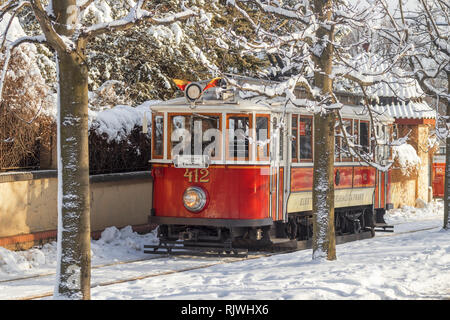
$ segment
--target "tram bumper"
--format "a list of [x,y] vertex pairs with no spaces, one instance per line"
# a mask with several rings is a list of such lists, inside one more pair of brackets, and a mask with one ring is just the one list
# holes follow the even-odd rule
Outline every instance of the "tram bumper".
[[250,227],[269,226],[273,224],[272,218],[256,219],[222,219],[200,218],[169,217],[163,217],[151,215],[148,218],[148,224],[169,225],[190,225],[203,226],[226,227],[230,228],[235,227]]

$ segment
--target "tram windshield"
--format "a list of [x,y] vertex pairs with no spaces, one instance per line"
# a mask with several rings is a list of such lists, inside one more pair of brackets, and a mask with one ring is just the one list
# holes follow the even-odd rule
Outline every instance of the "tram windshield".
[[250,117],[247,115],[228,115],[227,118],[228,144],[228,159],[237,160],[249,160],[249,140],[248,138],[250,134]]
[[206,155],[213,159],[220,159],[220,143],[221,139],[220,122],[221,116],[217,114],[200,114],[194,113],[192,114],[169,114],[170,146],[170,154],[172,159],[179,155]]
[[[269,161],[271,140],[272,122],[270,114],[242,113],[221,113],[171,112],[165,113],[158,112],[153,117],[153,124],[152,158],[172,160],[180,165],[185,161],[207,161],[211,160],[222,161]],[[281,140],[280,145],[280,154],[282,144]],[[310,141],[305,141],[308,146]]]

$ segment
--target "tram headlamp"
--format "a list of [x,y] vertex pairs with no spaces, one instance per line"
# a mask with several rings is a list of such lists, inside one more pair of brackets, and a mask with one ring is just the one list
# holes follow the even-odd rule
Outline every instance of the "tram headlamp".
[[184,91],[185,93],[186,98],[191,102],[195,101],[201,97],[202,93],[202,88],[200,85],[200,84],[194,82],[187,85]]
[[183,203],[186,209],[187,209],[192,212],[198,212],[204,208],[206,204],[207,197],[205,192],[202,188],[198,187],[188,187],[185,191],[183,195]]

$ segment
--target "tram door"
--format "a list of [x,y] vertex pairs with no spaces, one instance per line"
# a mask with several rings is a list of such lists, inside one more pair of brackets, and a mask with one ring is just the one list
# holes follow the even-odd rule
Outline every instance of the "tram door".
[[[376,209],[381,209],[385,208],[390,199],[389,192],[389,173],[376,170],[376,180],[375,199],[374,204]],[[388,145],[389,139],[389,135],[387,131],[387,127],[382,125],[377,125],[376,130],[378,141],[382,144],[376,146],[375,153],[376,161],[383,164],[388,163],[390,156],[390,151]]]
[[270,147],[270,215],[274,221],[280,220],[284,220],[284,213],[287,208],[285,200],[286,197],[285,192],[286,183],[285,179],[290,175],[284,173],[288,172],[285,167],[286,162],[286,139],[285,135],[288,130],[283,130],[279,122],[283,120],[281,114],[272,114],[271,121],[271,138],[272,136]]

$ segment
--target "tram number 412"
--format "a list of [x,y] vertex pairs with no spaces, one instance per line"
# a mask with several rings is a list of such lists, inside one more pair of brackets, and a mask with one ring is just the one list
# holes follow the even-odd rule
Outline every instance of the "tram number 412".
[[204,168],[202,169],[197,169],[199,168],[193,169],[189,169],[187,167],[185,172],[184,177],[187,178],[190,183],[194,182],[196,183],[200,182],[202,183],[206,183],[210,181],[209,174],[209,170]]

